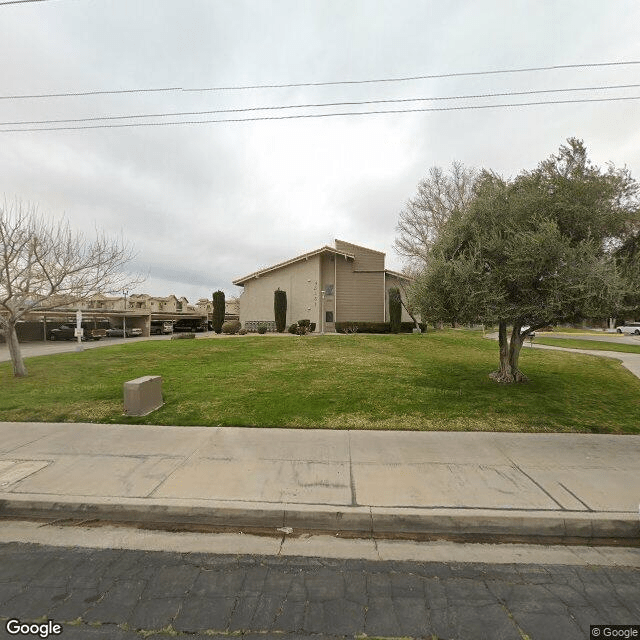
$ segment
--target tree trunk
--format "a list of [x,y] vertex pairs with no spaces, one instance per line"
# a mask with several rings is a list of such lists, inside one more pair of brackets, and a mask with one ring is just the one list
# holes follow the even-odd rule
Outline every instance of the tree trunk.
[[27,376],[27,370],[24,364],[20,349],[15,324],[12,323],[5,327],[5,334],[13,367],[14,376],[19,377]]
[[[413,321],[415,325],[415,328],[422,332],[420,328],[419,324],[415,316],[414,315],[401,298],[401,304]],[[425,325],[425,333],[426,331],[426,323]]]
[[500,368],[490,374],[490,378],[496,382],[504,384],[508,384],[516,382],[524,382],[528,380],[526,376],[518,369],[518,362],[522,341],[520,337],[520,326],[517,322],[513,328],[510,342],[507,338],[507,322],[502,320],[499,323],[499,338]]
[[514,382],[525,382],[529,379],[518,368],[520,351],[523,343],[523,339],[520,334],[521,326],[519,323],[515,323],[513,327],[509,349],[509,361]]
[[508,383],[513,381],[511,374],[511,368],[509,360],[509,346],[507,338],[507,326],[506,321],[499,320],[499,342],[500,368],[490,374],[490,378],[499,383]]

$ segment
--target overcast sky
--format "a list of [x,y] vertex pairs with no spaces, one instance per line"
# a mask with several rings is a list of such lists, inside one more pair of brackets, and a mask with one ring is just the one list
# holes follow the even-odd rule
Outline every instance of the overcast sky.
[[[403,264],[393,249],[399,212],[432,165],[447,167],[453,160],[512,176],[553,154],[569,136],[583,138],[594,162],[626,165],[640,178],[640,100],[487,109],[78,130],[1,132],[17,125],[0,125],[0,195],[38,205],[40,212],[52,217],[66,215],[74,227],[92,233],[95,226],[130,240],[137,253],[135,268],[150,275],[139,292],[185,295],[191,302],[222,288],[228,297],[242,292],[231,281],[248,273],[340,239],[384,251],[388,268],[400,270]],[[1,123],[388,99],[451,97],[471,94],[640,84],[640,65],[597,67],[376,83],[217,91],[174,91],[6,100],[6,96],[92,91],[173,88],[180,89],[363,80],[619,61],[640,61],[640,4],[635,0],[520,0],[438,0],[49,0],[0,5],[0,115]],[[445,101],[259,111],[28,126],[76,126],[330,113],[341,111],[405,109],[640,95],[640,87],[621,89]]]

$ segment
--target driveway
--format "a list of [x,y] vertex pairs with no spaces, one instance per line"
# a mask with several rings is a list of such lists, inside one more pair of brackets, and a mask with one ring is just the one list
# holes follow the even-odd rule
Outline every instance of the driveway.
[[620,334],[616,333],[588,334],[576,334],[556,332],[535,332],[538,337],[566,339],[591,340],[609,342],[613,342],[621,344],[625,344],[640,345],[640,336]]
[[[21,351],[23,358],[27,358],[66,352],[75,352],[78,343],[74,341],[34,341],[20,344]],[[155,335],[150,337],[122,338],[106,338],[96,341],[83,342],[81,347],[85,350],[114,345],[144,340],[165,340],[170,339],[171,335]],[[0,362],[10,360],[10,356],[7,344],[0,344]]]
[[[532,345],[527,339],[523,345],[523,349],[533,348],[555,350],[588,355],[611,358],[621,361],[622,365],[637,377],[640,378],[640,354],[611,351],[568,348],[536,344],[535,339]],[[602,337],[595,334],[568,334],[550,333],[538,333],[537,337],[569,338],[589,340],[594,339],[601,341],[640,345],[640,338],[633,336],[621,336],[618,334],[606,334]],[[494,332],[485,337],[498,341],[498,333]]]

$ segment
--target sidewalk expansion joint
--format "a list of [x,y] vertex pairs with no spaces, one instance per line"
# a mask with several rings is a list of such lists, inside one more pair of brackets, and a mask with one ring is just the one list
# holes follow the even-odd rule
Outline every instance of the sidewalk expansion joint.
[[350,479],[351,501],[351,506],[358,506],[356,494],[355,478],[354,478],[352,457],[351,450],[351,434],[349,431],[347,440],[348,444],[349,464]]
[[557,500],[539,483],[522,469],[510,458],[508,458],[514,468],[526,477],[556,504],[557,504],[561,511],[566,511],[566,508]]
[[579,502],[584,505],[588,512],[594,512],[594,509],[593,509],[580,498],[572,491],[562,483],[558,482],[559,486],[560,486],[571,495]]

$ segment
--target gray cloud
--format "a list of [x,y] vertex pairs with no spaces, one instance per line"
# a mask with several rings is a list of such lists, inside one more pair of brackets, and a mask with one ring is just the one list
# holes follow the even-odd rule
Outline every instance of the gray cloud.
[[[234,278],[340,238],[386,251],[390,268],[402,267],[392,249],[398,213],[431,165],[447,166],[454,160],[512,175],[548,157],[569,135],[583,137],[596,163],[627,164],[636,176],[640,170],[640,134],[637,127],[637,102],[622,102],[264,122],[30,133],[0,133],[0,192],[36,203],[48,216],[66,215],[75,227],[91,232],[95,225],[130,239],[138,253],[135,266],[151,275],[142,288],[150,293],[186,295],[190,300],[208,296],[219,287],[234,295]],[[1,94],[143,87],[199,87],[385,77],[640,58],[640,45],[636,32],[640,10],[632,0],[616,3],[570,0],[564,3],[498,2],[427,3],[421,0],[327,0],[322,2],[235,0],[140,0],[134,4],[117,0],[107,3],[50,2],[3,6],[4,37],[0,42]],[[0,102],[0,121],[77,118],[136,113],[190,111],[315,102],[442,96],[634,82],[634,68],[612,68],[449,78],[429,81],[221,92],[174,92]],[[461,106],[469,102],[458,100],[436,105]]]

